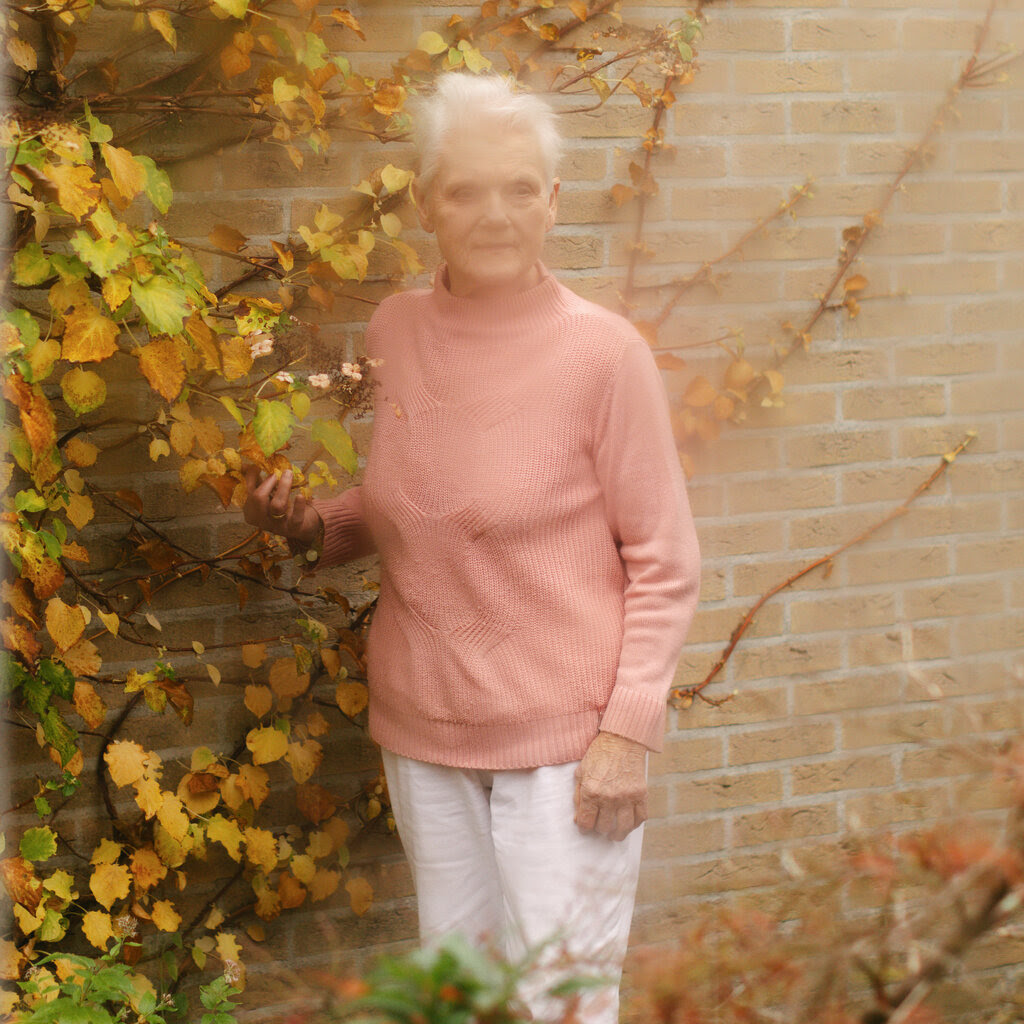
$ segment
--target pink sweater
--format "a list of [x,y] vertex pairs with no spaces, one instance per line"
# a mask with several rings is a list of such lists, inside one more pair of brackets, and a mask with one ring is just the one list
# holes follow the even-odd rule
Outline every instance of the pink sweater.
[[372,446],[363,485],[316,506],[325,523],[323,566],[379,551],[382,585],[368,647],[371,734],[384,748],[420,760],[464,767],[510,769],[578,760],[601,728],[660,750],[668,689],[698,597],[699,554],[659,373],[648,347],[627,321],[573,294],[545,271],[538,286],[501,301],[454,298],[439,271],[434,288],[405,292],[383,301],[367,329],[368,353],[380,358]]

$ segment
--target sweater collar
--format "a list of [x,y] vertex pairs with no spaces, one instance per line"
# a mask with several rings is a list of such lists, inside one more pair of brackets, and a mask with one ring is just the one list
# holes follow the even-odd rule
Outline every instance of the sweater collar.
[[455,296],[450,292],[447,282],[447,267],[444,263],[436,270],[431,297],[433,306],[450,328],[449,341],[478,339],[483,334],[499,333],[507,336],[550,328],[552,322],[568,309],[567,292],[541,262],[537,264],[541,276],[537,284],[525,290],[496,298],[472,298]]

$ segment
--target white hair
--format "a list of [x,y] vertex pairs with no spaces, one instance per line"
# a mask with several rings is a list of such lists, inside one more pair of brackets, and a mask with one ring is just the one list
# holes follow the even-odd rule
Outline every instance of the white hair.
[[476,75],[456,72],[439,75],[434,91],[421,99],[414,107],[413,139],[420,158],[419,178],[422,186],[428,189],[438,169],[446,141],[451,134],[462,128],[476,129],[483,121],[532,134],[535,139],[548,188],[553,184],[561,148],[561,137],[556,124],[556,115],[548,103],[535,94],[514,91],[510,82],[495,74]]

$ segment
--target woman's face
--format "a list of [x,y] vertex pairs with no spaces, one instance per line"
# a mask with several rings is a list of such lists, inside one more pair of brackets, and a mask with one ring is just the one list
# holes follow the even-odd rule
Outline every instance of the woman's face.
[[426,190],[413,188],[423,229],[435,233],[440,251],[448,266],[450,291],[456,296],[484,298],[513,293],[531,287],[539,278],[538,264],[545,234],[555,223],[558,183],[548,190],[536,141],[529,132],[510,131],[500,126],[483,123],[477,130],[456,132],[445,141],[444,153],[432,182]]

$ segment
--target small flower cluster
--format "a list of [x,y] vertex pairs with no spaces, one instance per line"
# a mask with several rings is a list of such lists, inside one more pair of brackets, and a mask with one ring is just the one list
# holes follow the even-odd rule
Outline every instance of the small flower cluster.
[[383,360],[363,356],[352,362],[344,362],[338,367],[310,374],[306,380],[308,386],[330,394],[358,415],[368,411],[372,403],[371,399],[374,382],[370,371],[382,364]]
[[250,345],[250,354],[253,359],[268,355],[272,352],[274,344],[274,339],[272,335],[261,332],[251,334],[248,338]]

